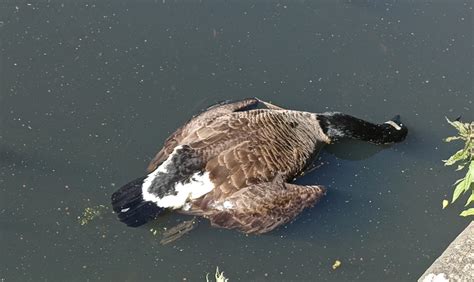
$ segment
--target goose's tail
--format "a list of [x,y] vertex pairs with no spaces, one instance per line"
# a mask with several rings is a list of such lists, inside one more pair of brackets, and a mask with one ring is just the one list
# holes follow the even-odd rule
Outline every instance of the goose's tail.
[[141,177],[130,182],[122,187],[113,194],[111,198],[113,210],[117,214],[120,221],[131,227],[138,227],[157,217],[164,209],[158,206],[153,202],[144,200],[142,194],[142,186],[143,182],[146,177]]

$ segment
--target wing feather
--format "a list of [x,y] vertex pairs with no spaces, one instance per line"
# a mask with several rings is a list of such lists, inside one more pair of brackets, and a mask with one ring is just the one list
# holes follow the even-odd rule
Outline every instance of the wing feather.
[[[183,144],[182,141],[197,129],[204,130],[200,133],[202,137],[196,135],[196,140],[208,138],[205,136],[213,136],[216,132],[208,131],[208,129],[205,125],[219,117],[236,111],[247,110],[257,105],[260,101],[255,98],[249,98],[234,102],[225,101],[225,102],[216,104],[209,107],[201,113],[195,116],[184,125],[176,130],[173,134],[166,139],[162,148],[150,162],[147,168],[147,172],[150,172],[154,170],[163,162],[167,159],[177,145]],[[207,146],[204,142],[203,146]],[[218,128],[213,130],[219,130]]]
[[292,184],[284,183],[279,175],[273,181],[252,185],[240,190],[223,201],[214,204],[215,209],[209,212],[205,216],[210,219],[212,225],[224,228],[233,229],[234,228],[246,233],[264,233],[272,230],[294,219],[303,209],[313,206],[325,193],[325,188],[321,186],[303,186]]
[[[291,179],[305,166],[307,159],[313,152],[318,142],[317,138],[311,138],[310,127],[294,128],[290,123],[311,124],[311,120],[305,120],[306,115],[297,114],[293,116],[266,110],[268,111],[255,111],[243,113],[237,113],[219,118],[209,124],[207,129],[200,130],[189,136],[185,140],[190,147],[197,149],[208,159],[205,169],[209,174],[211,180],[215,186],[213,193],[209,193],[204,203],[222,199],[249,185],[270,181],[278,174],[282,174],[285,180]],[[206,138],[195,138],[196,134]]]

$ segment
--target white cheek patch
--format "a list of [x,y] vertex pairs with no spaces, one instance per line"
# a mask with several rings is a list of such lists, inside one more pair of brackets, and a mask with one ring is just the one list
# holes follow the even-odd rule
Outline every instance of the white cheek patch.
[[384,123],[387,124],[388,124],[395,128],[396,130],[400,130],[403,128],[401,127],[393,121],[388,121]]

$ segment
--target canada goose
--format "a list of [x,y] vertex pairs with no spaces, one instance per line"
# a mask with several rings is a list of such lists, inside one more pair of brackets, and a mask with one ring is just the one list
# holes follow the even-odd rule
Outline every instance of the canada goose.
[[[381,124],[374,124],[339,112],[328,112],[318,114],[284,109],[255,98],[251,98],[233,102],[224,102],[210,107],[200,114],[194,117],[170,136],[165,142],[163,147],[149,164],[146,175],[126,184],[112,195],[112,205],[120,220],[129,226],[137,227],[155,218],[165,210],[173,210],[181,213],[201,216],[210,220],[213,226],[225,228],[234,228],[246,233],[265,233],[292,220],[305,208],[312,206],[325,194],[326,189],[319,185],[297,185],[288,182],[305,171],[324,145],[332,143],[344,138],[353,138],[377,144],[385,144],[403,141],[407,134],[407,127],[400,122],[398,117]],[[260,109],[255,108],[260,104],[266,108]]]

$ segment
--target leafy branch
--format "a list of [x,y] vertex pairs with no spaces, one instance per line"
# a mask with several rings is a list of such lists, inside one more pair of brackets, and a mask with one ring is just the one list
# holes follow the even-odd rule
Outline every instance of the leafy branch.
[[[461,216],[474,216],[474,207],[471,206],[474,204],[474,122],[468,123],[463,123],[459,121],[451,121],[447,119],[448,123],[449,123],[458,130],[458,135],[446,138],[445,141],[448,142],[459,140],[461,140],[465,142],[464,148],[458,151],[447,160],[444,160],[446,166],[457,165],[456,171],[464,170],[467,166],[467,171],[465,176],[454,183],[455,187],[454,189],[451,203],[454,203],[460,196],[470,192],[470,195],[465,205],[466,209],[460,213]],[[443,201],[443,209],[447,204],[448,202]]]

